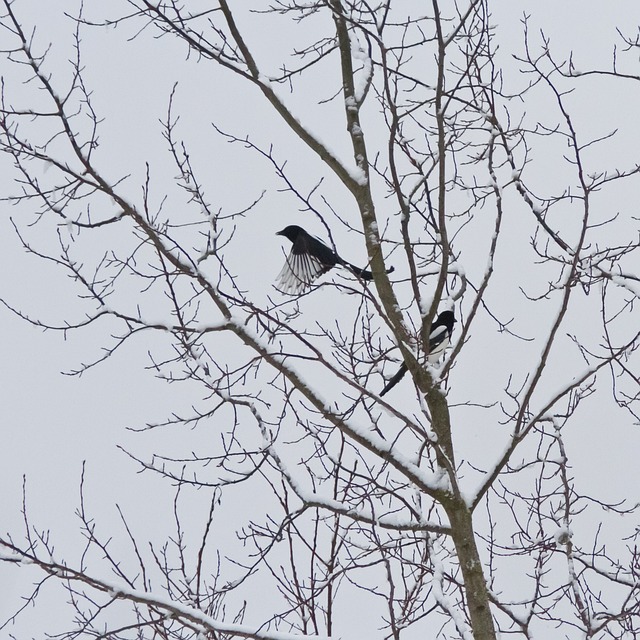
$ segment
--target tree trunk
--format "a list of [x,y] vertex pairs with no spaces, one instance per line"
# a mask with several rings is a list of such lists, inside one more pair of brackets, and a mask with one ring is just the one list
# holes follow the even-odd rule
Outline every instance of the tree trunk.
[[496,636],[493,618],[491,612],[487,587],[473,529],[472,513],[460,497],[444,505],[451,525],[452,537],[455,547],[464,582],[467,602],[467,608],[472,628],[474,640],[495,640]]
[[495,640],[496,636],[482,564],[480,559],[473,528],[472,513],[455,483],[457,478],[449,410],[446,398],[440,389],[436,387],[426,372],[418,381],[425,386],[425,397],[431,412],[432,426],[438,438],[437,459],[440,465],[447,470],[452,486],[451,496],[449,500],[442,500],[442,504],[447,514],[451,529],[451,534],[455,547],[464,582],[467,604],[474,640]]

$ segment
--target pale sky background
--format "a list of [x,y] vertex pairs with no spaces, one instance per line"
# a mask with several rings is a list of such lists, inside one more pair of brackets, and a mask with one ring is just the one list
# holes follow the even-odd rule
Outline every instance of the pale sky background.
[[[84,463],[86,502],[99,523],[117,523],[116,503],[146,537],[160,542],[171,530],[171,490],[159,490],[159,479],[137,474],[138,468],[118,447],[147,458],[154,452],[175,452],[175,446],[206,445],[207,432],[154,430],[140,435],[126,429],[161,419],[200,400],[202,391],[194,385],[165,385],[149,369],[148,351],[167,352],[164,338],[146,331],[102,364],[79,377],[62,375],[99,356],[114,327],[107,321],[67,335],[34,328],[0,306],[2,438],[0,450],[1,532],[20,531],[23,476],[26,480],[29,515],[36,526],[50,530],[62,557],[75,557],[82,544],[75,515]],[[266,147],[270,144],[304,191],[317,182],[319,165],[261,100],[259,93],[225,71],[184,58],[184,47],[168,37],[154,41],[149,32],[128,43],[136,29],[126,24],[116,30],[86,29],[82,44],[85,79],[93,90],[93,107],[106,119],[100,141],[100,165],[112,180],[131,173],[123,189],[138,201],[146,162],[150,162],[156,205],[176,172],[169,159],[159,121],[165,117],[171,88],[178,79],[174,110],[182,115],[177,131],[184,138],[210,201],[230,213],[247,206],[265,190],[264,198],[237,229],[247,248],[231,266],[258,302],[277,294],[272,285],[284,259],[282,239],[273,234],[288,223],[302,223],[295,198],[281,193],[267,161],[238,145],[230,145],[213,131],[211,124]],[[501,61],[522,50],[521,14],[530,13],[532,34],[542,27],[559,59],[573,50],[576,68],[609,68],[616,26],[631,36],[640,26],[640,5],[634,0],[611,3],[572,1],[493,2]],[[637,465],[640,431],[627,414],[613,413],[596,398],[586,401],[580,417],[566,434],[574,472],[584,493],[594,492],[603,500],[640,498],[640,472]],[[55,323],[84,316],[66,275],[22,251],[8,217],[29,216],[28,208],[13,209],[0,202],[0,297],[27,314]],[[638,162],[640,84],[611,83],[611,91],[576,93],[573,116],[580,129],[595,137],[619,126],[621,134],[598,150],[603,166],[625,168]],[[464,380],[463,366],[472,374],[454,390],[454,398],[489,402],[494,374],[504,374],[506,360],[534,357],[540,347],[496,335],[492,323],[479,321],[477,331],[487,332],[468,344],[455,370],[456,380]],[[39,49],[52,42],[51,63],[54,83],[68,76],[72,25],[62,11],[74,12],[78,4],[16,0],[14,7],[28,32],[33,26]],[[527,305],[518,294],[519,281],[530,277],[518,269],[521,203],[504,222],[516,241],[498,255],[495,296],[506,316],[511,305]],[[492,422],[465,424],[465,436],[458,438],[459,458],[480,466],[489,464],[504,445],[505,430]],[[334,122],[325,120],[322,108],[314,111],[301,91],[287,98],[295,112],[304,113],[314,131],[340,154],[348,153],[347,138],[334,136]],[[7,618],[30,579],[29,570],[0,564],[0,622]],[[554,181],[563,184],[552,146],[533,150],[528,182],[550,193]],[[292,46],[254,20],[248,22],[248,38],[257,55],[277,56]],[[620,191],[602,209],[638,215],[638,179],[620,184]],[[10,631],[25,639],[53,629],[59,611],[53,606],[46,623],[26,613]],[[358,226],[356,209],[331,177],[322,185],[332,204]],[[354,264],[365,261],[365,248],[335,225],[334,234],[341,253]],[[304,313],[323,313],[335,307],[336,291],[328,289],[304,304]],[[41,250],[50,246],[54,225],[43,224],[27,232]],[[518,331],[535,336],[537,323],[549,321],[533,312],[518,316]],[[6,158],[0,158],[0,195],[13,188]],[[566,361],[553,363],[560,373],[581,371],[574,353]],[[543,102],[522,105],[534,120],[546,118]],[[396,401],[413,400],[415,393],[408,382],[394,391]],[[104,13],[101,3],[85,2],[85,16],[96,18]],[[196,523],[207,497],[195,495],[190,504]],[[305,227],[326,238],[317,221],[308,218]],[[181,197],[172,190],[168,206],[179,210]],[[126,11],[126,3],[113,2],[113,15]],[[394,202],[380,208],[386,218],[395,212]],[[2,67],[1,74],[16,82],[13,69]],[[584,301],[585,310],[597,305],[596,295]],[[513,72],[512,87],[526,82]],[[577,335],[589,328],[581,325],[570,328]],[[224,508],[233,520],[233,501]],[[636,53],[634,74],[640,73],[640,62]],[[25,91],[17,83],[6,92]],[[475,474],[468,468],[469,489]],[[637,224],[627,232],[637,237]]]

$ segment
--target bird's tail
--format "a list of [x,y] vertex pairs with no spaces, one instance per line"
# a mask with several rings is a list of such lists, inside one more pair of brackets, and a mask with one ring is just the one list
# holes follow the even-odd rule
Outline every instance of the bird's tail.
[[[345,261],[343,261],[342,264],[358,277],[364,280],[370,281],[373,280],[373,273],[368,270],[359,268],[352,264]],[[386,270],[387,274],[391,273],[395,270],[393,266]]]
[[403,362],[400,366],[397,372],[389,381],[382,390],[380,394],[381,398],[383,396],[395,386],[397,385],[408,370],[406,364]]

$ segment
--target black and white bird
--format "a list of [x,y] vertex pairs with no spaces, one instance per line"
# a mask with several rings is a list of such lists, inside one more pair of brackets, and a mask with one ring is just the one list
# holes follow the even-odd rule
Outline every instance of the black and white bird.
[[[317,278],[337,265],[347,268],[358,277],[365,280],[373,280],[373,273],[365,269],[361,269],[341,258],[337,253],[327,246],[323,242],[307,233],[304,229],[296,225],[291,225],[276,233],[287,238],[294,244],[281,271],[277,277],[278,284],[283,291],[296,294],[301,293],[311,286]],[[393,266],[386,272],[391,274]]]
[[[450,343],[454,324],[456,321],[453,311],[448,310],[442,312],[431,326],[429,336],[429,351],[427,359],[430,364],[436,363]],[[407,365],[403,362],[398,371],[388,382],[379,396],[383,396],[389,391],[400,381],[407,371]]]

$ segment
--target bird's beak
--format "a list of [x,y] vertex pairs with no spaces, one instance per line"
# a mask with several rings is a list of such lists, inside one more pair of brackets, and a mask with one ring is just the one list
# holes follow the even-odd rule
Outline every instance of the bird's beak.
[[274,235],[283,235],[283,231],[279,231]]

